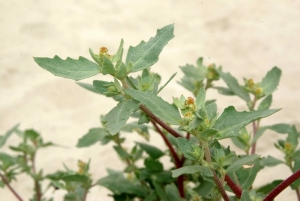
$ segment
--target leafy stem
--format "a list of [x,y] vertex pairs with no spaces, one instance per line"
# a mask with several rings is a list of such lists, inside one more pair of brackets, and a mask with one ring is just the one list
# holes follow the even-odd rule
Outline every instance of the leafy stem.
[[0,176],[5,185],[6,185],[15,196],[19,201],[23,201],[23,200],[19,195],[12,187],[9,183],[9,182],[6,178],[5,176],[0,173]]
[[300,170],[298,170],[285,180],[282,182],[276,187],[265,197],[264,201],[271,201],[284,190],[295,181],[300,178]]

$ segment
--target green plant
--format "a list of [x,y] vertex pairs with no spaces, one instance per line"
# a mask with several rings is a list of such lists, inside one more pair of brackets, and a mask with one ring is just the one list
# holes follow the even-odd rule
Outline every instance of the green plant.
[[[35,194],[31,200],[52,200],[43,197],[40,181],[49,179],[49,186],[66,190],[65,200],[85,200],[89,189],[97,185],[103,186],[109,189],[114,200],[132,200],[136,199],[146,201],[167,200],[171,201],[182,200],[194,201],[201,200],[258,200],[272,200],[283,190],[289,186],[294,189],[300,201],[300,150],[297,149],[299,134],[295,126],[282,123],[262,126],[261,119],[270,116],[279,109],[270,109],[272,101],[272,94],[277,88],[281,75],[281,70],[276,67],[272,68],[263,78],[261,82],[255,82],[251,79],[244,79],[244,84],[240,85],[235,77],[215,65],[204,66],[202,58],[198,59],[196,65],[187,65],[180,67],[185,76],[178,82],[195,96],[187,97],[182,95],[177,98],[173,97],[173,104],[169,103],[157,96],[174,77],[176,73],[172,75],[166,83],[160,85],[161,79],[159,75],[150,71],[150,67],[158,61],[158,57],[164,47],[173,37],[174,25],[169,25],[157,30],[156,35],[147,42],[143,41],[138,45],[129,47],[125,61],[123,61],[123,38],[116,54],[110,55],[106,47],[100,48],[99,54],[94,54],[90,48],[89,52],[94,62],[82,57],[77,60],[69,58],[63,60],[57,56],[53,58],[34,58],[35,62],[41,67],[58,76],[78,81],[99,74],[112,76],[112,81],[93,80],[93,84],[77,83],[82,87],[91,91],[114,99],[117,103],[113,109],[101,118],[103,126],[98,128],[93,128],[78,141],[77,147],[87,147],[99,142],[103,144],[112,143],[115,151],[126,166],[123,170],[107,170],[109,175],[94,182],[88,171],[90,163],[78,162],[79,171],[73,171],[65,166],[65,170],[46,175],[34,168],[34,156],[37,150],[54,144],[43,142],[39,134],[32,130],[20,131],[17,126],[13,128],[0,138],[0,147],[4,144],[9,136],[15,132],[22,138],[22,143],[17,147],[9,147],[20,155],[12,156],[5,153],[0,153],[0,166],[1,186],[7,186],[21,200],[19,196],[10,185],[10,181],[16,178],[18,174],[25,172],[33,178]],[[285,140],[279,140],[274,146],[285,154],[284,161],[270,156],[262,157],[256,154],[255,150],[257,141],[267,129],[287,136]],[[256,189],[251,188],[259,170],[284,163],[291,169],[292,175],[285,180],[275,180],[266,185]],[[228,107],[218,116],[216,100],[206,100],[206,90],[217,90],[224,95],[237,96],[244,101],[248,111],[239,112],[232,106]],[[166,145],[166,150],[143,142],[138,142],[130,149],[125,149],[126,132],[135,132],[148,140],[153,131],[158,133]],[[245,155],[239,155],[218,141],[229,137],[237,147],[244,151]],[[162,156],[168,156],[173,165],[169,168],[163,166],[161,160]],[[225,83],[226,87],[216,86],[215,82],[221,78]],[[132,73],[141,71],[140,75],[132,78]],[[137,162],[142,160],[143,164]],[[228,192],[232,192],[229,197]]]

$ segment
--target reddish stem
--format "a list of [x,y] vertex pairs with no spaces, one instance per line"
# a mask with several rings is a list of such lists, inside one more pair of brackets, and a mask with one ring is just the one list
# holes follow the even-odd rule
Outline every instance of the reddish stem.
[[19,201],[23,201],[23,200],[18,194],[10,185],[6,178],[5,177],[5,176],[0,173],[0,176],[4,183],[10,190],[15,196]]
[[285,180],[282,182],[276,187],[267,195],[263,201],[270,201],[274,200],[275,197],[281,193],[281,192],[295,181],[300,178],[300,170],[298,170]]
[[238,198],[241,198],[242,192],[241,188],[233,182],[231,178],[227,175],[225,175],[225,180],[227,183],[227,184],[235,194]]
[[174,130],[168,125],[161,120],[150,111],[146,106],[142,105],[141,104],[140,109],[144,112],[153,120],[167,131],[176,138],[178,137],[182,137],[179,133]]
[[[158,126],[154,120],[152,118],[151,121],[154,126],[156,130],[161,136],[169,149],[172,156],[174,160],[176,168],[181,168],[183,163],[182,163],[170,142],[163,132]],[[184,186],[183,184],[184,180],[183,175],[182,175],[177,178],[177,182],[180,195],[183,199],[185,197],[184,192]]]

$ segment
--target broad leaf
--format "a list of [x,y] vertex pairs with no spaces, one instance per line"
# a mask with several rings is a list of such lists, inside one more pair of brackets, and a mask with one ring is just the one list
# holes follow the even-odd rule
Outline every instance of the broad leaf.
[[56,76],[72,79],[77,81],[83,79],[91,77],[99,73],[100,73],[99,66],[95,63],[83,57],[79,57],[79,59],[77,60],[68,57],[66,60],[62,60],[60,57],[56,56],[53,58],[34,57],[35,62],[41,67],[50,72]]
[[217,120],[213,128],[217,129],[219,131],[216,137],[218,139],[222,139],[234,136],[237,136],[240,129],[252,122],[258,119],[266,117],[280,110],[276,109],[271,109],[273,110],[267,109],[262,110],[247,112],[237,112],[233,106],[228,106],[230,107],[226,108],[219,118]]
[[277,67],[273,67],[262,80],[261,85],[261,86],[263,89],[263,93],[266,95],[272,94],[276,89],[279,83],[279,82],[281,75],[281,70]]
[[209,177],[213,177],[213,174],[211,170],[207,167],[202,166],[198,165],[193,165],[195,166],[185,166],[178,169],[174,170],[171,171],[173,177],[177,177],[184,174],[193,174],[199,172],[200,172],[201,175],[204,175]]
[[226,170],[227,173],[233,172],[237,170],[243,166],[244,165],[248,165],[250,164],[248,163],[252,163],[252,164],[249,165],[253,165],[254,160],[259,158],[259,155],[253,154],[255,155],[251,155],[243,156],[235,161],[230,165],[229,166]]
[[238,81],[229,73],[225,73],[221,70],[219,68],[217,71],[222,79],[223,79],[229,88],[233,93],[241,98],[247,102],[249,102],[250,101],[250,97],[247,91],[245,91],[243,87],[239,85]]
[[160,157],[164,155],[164,152],[154,146],[148,144],[137,142],[135,143],[138,144],[141,148],[142,149],[154,159],[158,159]]
[[134,72],[142,70],[151,66],[158,61],[159,54],[160,54],[164,46],[174,37],[173,33],[174,29],[174,25],[172,24],[167,26],[166,26],[161,29],[158,29],[157,32],[156,36],[152,38],[147,42],[143,41],[138,45],[134,47],[130,45],[128,52],[126,60],[126,65],[130,62],[132,62],[133,66],[132,72]]
[[120,130],[126,123],[133,111],[134,112],[140,105],[140,103],[134,100],[129,99],[121,102],[115,107],[106,115],[105,116],[103,120],[105,122],[105,126],[107,130],[108,130],[110,134],[114,135],[118,132],[120,131]]
[[175,105],[170,104],[154,94],[148,91],[140,91],[132,89],[128,89],[124,91],[126,92],[125,93],[129,95],[136,100],[137,100],[143,104],[155,115],[160,118],[164,121],[173,125],[179,125],[181,120],[181,117],[179,112]]
[[198,92],[196,99],[196,108],[199,109],[205,107],[206,92],[204,88],[200,88],[200,90]]
[[106,136],[110,134],[104,129],[102,128],[93,128],[89,130],[87,134],[86,134],[78,140],[78,142],[76,146],[80,148],[85,147],[91,146],[92,145],[102,140]]

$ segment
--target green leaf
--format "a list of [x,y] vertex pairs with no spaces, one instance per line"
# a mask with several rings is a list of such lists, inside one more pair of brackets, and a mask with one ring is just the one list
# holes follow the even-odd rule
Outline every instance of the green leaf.
[[174,37],[173,33],[174,29],[174,25],[172,24],[167,26],[166,26],[161,29],[158,29],[157,32],[156,36],[152,38],[147,42],[143,41],[138,45],[136,47],[130,46],[128,52],[126,60],[126,65],[130,62],[132,62],[133,66],[132,72],[134,72],[142,70],[151,66],[158,61],[159,54],[160,54],[164,46]]
[[147,169],[148,170],[152,172],[159,172],[163,171],[163,167],[162,163],[157,160],[155,160],[151,157],[152,158],[147,158],[144,160],[144,164]]
[[158,195],[160,199],[160,200],[165,201],[169,201],[165,192],[161,185],[162,184],[157,183],[159,182],[154,181],[152,182],[156,192]]
[[5,144],[7,140],[16,130],[17,128],[18,130],[19,124],[16,125],[10,129],[3,135],[0,136],[0,147],[1,147]]
[[105,129],[101,128],[91,128],[84,136],[79,139],[77,145],[76,145],[78,148],[87,147],[92,145],[105,138],[105,136],[109,135],[109,134]]
[[164,121],[173,125],[179,125],[181,120],[181,117],[179,112],[175,105],[170,104],[154,94],[148,91],[139,91],[132,89],[127,89],[126,88],[125,93],[129,95],[136,100],[137,100],[143,104],[156,116]]
[[115,107],[106,115],[105,116],[103,120],[105,123],[106,128],[110,134],[114,135],[120,131],[120,130],[126,123],[133,111],[134,112],[140,105],[140,103],[134,100],[128,100],[130,99],[126,100],[121,102]]
[[105,75],[107,74],[114,75],[116,74],[116,71],[112,62],[111,61],[111,60],[104,56],[103,59],[102,74]]
[[172,177],[177,177],[184,174],[193,174],[198,172],[202,173],[200,174],[205,176],[212,177],[213,177],[213,174],[211,170],[207,167],[202,166],[198,165],[195,165],[191,166],[185,166],[175,170],[170,171],[172,172]]
[[74,174],[72,175],[66,175],[61,178],[63,181],[68,182],[80,182],[85,183],[89,181],[89,177],[85,175],[78,174]]
[[242,201],[253,201],[250,196],[248,191],[244,190],[243,189],[242,195],[240,199]]
[[108,88],[109,86],[113,86],[115,84],[112,82],[110,82],[98,80],[94,80],[93,83],[93,85],[96,91],[101,94],[105,94],[105,92],[108,92]]
[[243,87],[239,85],[238,81],[229,73],[225,73],[221,71],[223,70],[218,69],[217,71],[222,79],[223,79],[229,88],[233,93],[241,98],[247,102],[251,101],[250,100],[250,97],[247,91],[245,91]]
[[235,161],[230,165],[228,167],[226,170],[227,173],[233,172],[237,170],[243,166],[244,165],[248,165],[248,164],[252,165],[254,161],[254,160],[259,158],[259,155],[253,154],[255,155],[249,155],[240,157],[240,158]]
[[35,62],[41,67],[50,72],[56,76],[72,79],[77,81],[83,79],[91,77],[99,73],[100,73],[99,66],[95,63],[83,57],[79,57],[79,59],[77,60],[68,57],[66,60],[62,60],[60,57],[56,56],[53,58],[34,57]]
[[145,152],[151,156],[151,158],[156,159],[157,159],[164,155],[164,152],[154,146],[148,144],[137,142],[135,143],[140,146],[140,148],[144,150]]
[[284,181],[282,180],[274,180],[274,181],[261,187],[256,190],[257,192],[262,193],[267,195],[268,194],[276,187],[282,182]]
[[235,95],[233,91],[228,88],[224,87],[213,87],[211,88],[217,89],[220,94],[224,95],[231,96]]
[[146,189],[142,186],[138,184],[134,184],[134,183],[128,180],[121,174],[115,173],[117,174],[111,174],[97,181],[98,186],[99,185],[104,186],[114,193],[115,194],[123,194],[121,193],[133,194],[139,196],[145,196],[146,194]]
[[286,141],[288,143],[293,146],[291,147],[295,149],[297,147],[298,143],[299,135],[297,130],[294,124],[291,128],[291,130],[288,134]]
[[269,129],[281,134],[285,134],[290,132],[291,130],[291,126],[289,124],[279,123],[280,124],[275,124],[271,126],[268,126]]
[[90,47],[89,50],[90,55],[95,62],[100,66],[98,67],[102,66],[102,61],[101,63],[100,56],[95,54],[94,53],[93,51]]
[[123,49],[124,41],[122,38],[117,52],[117,53],[111,57],[111,61],[114,62],[118,62],[122,60]]
[[204,108],[205,106],[206,92],[204,88],[200,88],[200,90],[198,92],[196,99],[196,107],[197,109]]
[[78,82],[75,84],[77,84],[83,88],[90,91],[98,94],[102,94],[104,93],[100,93],[98,90],[97,91],[93,85],[85,83]]
[[275,67],[271,69],[262,80],[262,81],[260,85],[263,89],[264,94],[267,95],[272,94],[276,89],[279,83],[279,82],[281,75],[281,70],[277,67]]
[[258,119],[266,117],[280,110],[276,109],[271,109],[273,110],[267,109],[248,112],[237,112],[233,106],[229,106],[229,107],[224,110],[224,111],[215,123],[213,128],[217,129],[219,131],[216,137],[218,139],[222,139],[234,136],[237,136],[240,129],[252,122]]
[[166,83],[162,86],[161,86],[156,94],[157,94],[164,88],[165,88],[166,85],[176,76],[177,72],[173,74]]
[[120,157],[120,158],[125,159],[126,159],[130,158],[130,154],[127,154],[129,153],[120,146],[113,146],[113,147]]
[[201,160],[203,156],[203,152],[198,145],[195,144],[189,140],[186,139],[186,138],[178,137],[180,138],[176,138],[178,145],[178,146],[186,158],[193,160]]
[[269,95],[265,98],[264,98],[258,107],[258,110],[265,109],[269,109],[272,103],[272,95],[271,94]]
[[265,166],[272,167],[280,164],[284,164],[284,161],[277,159],[271,156],[267,156],[269,157],[265,157],[260,160],[260,165],[263,167],[267,167]]
[[182,199],[181,198],[178,190],[174,183],[170,184],[168,184],[165,188],[165,190],[166,194],[170,201],[182,201]]
[[260,127],[257,131],[252,140],[250,146],[251,146],[257,142],[257,141],[269,127],[267,126],[265,127]]

